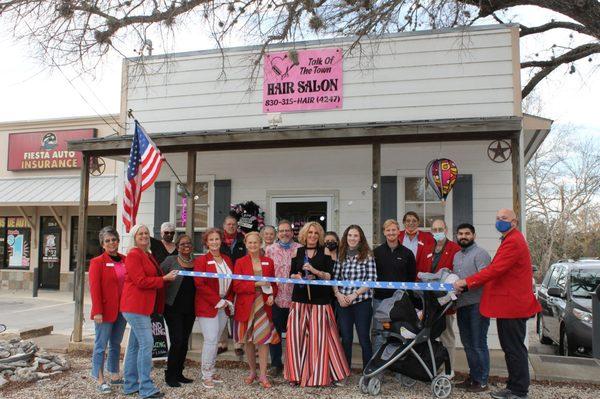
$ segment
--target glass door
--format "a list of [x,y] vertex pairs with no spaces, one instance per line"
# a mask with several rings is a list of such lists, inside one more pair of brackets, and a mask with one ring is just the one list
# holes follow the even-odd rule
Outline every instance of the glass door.
[[279,220],[286,219],[291,221],[295,237],[297,237],[299,231],[304,224],[311,221],[315,221],[321,224],[325,231],[332,229],[332,197],[294,196],[296,197],[275,197],[271,198],[271,224],[276,225]]
[[59,289],[60,279],[61,239],[61,228],[53,217],[41,217],[40,222],[41,228],[40,233],[39,282],[39,287],[49,289]]

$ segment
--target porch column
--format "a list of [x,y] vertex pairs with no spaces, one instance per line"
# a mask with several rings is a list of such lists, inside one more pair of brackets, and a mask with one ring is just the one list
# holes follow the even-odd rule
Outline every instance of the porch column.
[[72,338],[74,342],[82,342],[82,333],[85,278],[86,248],[87,218],[88,214],[89,186],[89,163],[90,157],[88,153],[83,152],[83,159],[80,180],[80,194],[78,218],[77,256],[77,266],[74,274],[75,307],[74,322],[74,326]]
[[186,198],[186,234],[190,236],[192,242],[194,242],[194,220],[195,202],[196,164],[196,159],[197,153],[194,151],[189,151],[187,154],[187,188],[188,194]]
[[520,133],[515,137],[511,137],[511,152],[512,174],[513,202],[513,210],[517,216],[519,220],[520,228],[524,227],[525,222],[522,218],[521,209],[521,170],[520,147]]
[[379,245],[381,241],[381,220],[380,222],[381,214],[381,143],[372,144],[372,183],[371,187],[372,191],[372,212],[373,246]]

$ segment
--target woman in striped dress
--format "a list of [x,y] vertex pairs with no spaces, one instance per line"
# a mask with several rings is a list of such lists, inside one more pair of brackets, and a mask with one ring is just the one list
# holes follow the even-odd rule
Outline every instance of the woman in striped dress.
[[[333,291],[331,286],[312,286],[295,284],[293,290],[289,318],[288,318],[284,375],[291,385],[312,386],[326,386],[344,381],[350,372],[339,337],[338,329],[332,307]],[[318,222],[309,222],[303,226],[299,234],[299,242],[305,246],[297,250],[297,254],[292,260],[290,275],[295,278],[330,280],[333,273],[333,261],[329,255],[325,255],[324,246],[324,230]]]
[[[250,386],[257,378],[256,369],[256,349],[258,345],[259,365],[260,374],[258,381],[263,388],[270,388],[271,384],[267,378],[267,363],[270,343],[278,343],[280,339],[274,327],[272,320],[272,307],[277,290],[276,283],[256,281],[233,280],[232,289],[235,295],[234,322],[234,338],[236,342],[244,344],[250,370],[250,375],[243,381]],[[274,262],[269,258],[260,255],[261,245],[262,240],[258,232],[251,232],[246,235],[244,240],[247,251],[247,255],[237,260],[234,269],[234,274],[250,275],[260,277],[274,277]]]

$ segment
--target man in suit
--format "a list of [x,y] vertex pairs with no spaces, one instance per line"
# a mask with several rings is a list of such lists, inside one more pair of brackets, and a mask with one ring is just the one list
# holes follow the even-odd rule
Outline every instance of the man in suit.
[[493,399],[527,399],[530,380],[528,362],[528,351],[524,343],[526,332],[526,321],[539,312],[541,308],[534,295],[531,287],[532,275],[532,269],[530,253],[526,240],[522,233],[517,229],[518,221],[515,212],[509,209],[501,209],[497,212],[496,221],[496,229],[502,234],[500,247],[489,266],[465,279],[458,280],[454,284],[455,290],[459,292],[484,286],[480,306],[480,311],[483,316],[497,319],[497,326],[500,343],[505,355],[508,374],[507,388],[491,393]]

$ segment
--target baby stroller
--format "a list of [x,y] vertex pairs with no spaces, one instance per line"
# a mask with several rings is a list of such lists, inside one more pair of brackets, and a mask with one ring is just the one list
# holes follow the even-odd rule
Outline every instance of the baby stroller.
[[[452,393],[452,384],[448,376],[452,371],[448,351],[437,339],[446,328],[444,313],[453,305],[451,299],[443,306],[438,299],[451,296],[445,292],[433,291],[405,291],[397,290],[393,297],[383,301],[376,311],[375,317],[382,322],[386,341],[372,357],[365,368],[359,383],[361,391],[366,394],[376,395],[380,394],[382,377],[385,369],[400,374],[400,380],[404,386],[410,387],[414,385],[416,381],[431,382],[431,388],[433,395],[437,398],[446,398]],[[444,370],[440,371],[442,364]]]

